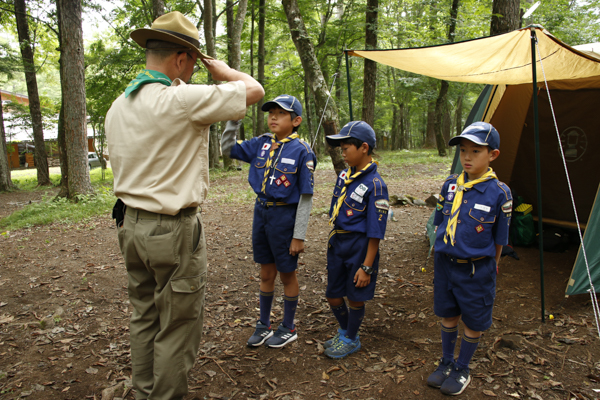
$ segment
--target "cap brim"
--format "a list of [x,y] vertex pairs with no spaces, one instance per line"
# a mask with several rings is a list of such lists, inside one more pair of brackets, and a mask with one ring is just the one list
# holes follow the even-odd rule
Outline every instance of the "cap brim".
[[337,135],[334,135],[326,136],[326,140],[331,147],[333,147],[340,146],[342,140],[351,138],[351,136],[347,135],[335,134]]
[[213,58],[201,52],[199,48],[187,41],[169,33],[147,28],[142,28],[134,30],[130,33],[130,37],[139,45],[143,48],[146,48],[146,44],[147,40],[161,40],[182,45],[193,50],[198,54],[199,58],[212,60]]
[[277,105],[278,106],[284,110],[290,112],[294,112],[294,110],[290,108],[288,108],[280,103],[276,101],[272,100],[265,103],[261,106],[261,110],[264,111],[268,111],[273,104]]
[[460,144],[460,139],[466,139],[476,144],[484,146],[488,146],[488,143],[482,142],[475,136],[474,135],[464,134],[466,135],[461,135],[451,138],[449,142],[449,146],[454,146]]

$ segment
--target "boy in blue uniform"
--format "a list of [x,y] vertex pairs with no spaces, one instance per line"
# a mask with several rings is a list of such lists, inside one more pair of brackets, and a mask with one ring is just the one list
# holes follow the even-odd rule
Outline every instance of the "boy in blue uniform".
[[[341,146],[344,159],[350,167],[339,175],[333,194],[330,211],[330,225],[334,226],[329,236],[327,258],[328,280],[326,296],[333,313],[339,324],[339,328],[335,336],[324,344],[326,355],[331,358],[339,359],[358,351],[361,347],[358,331],[365,315],[365,301],[373,299],[378,274],[379,252],[379,241],[384,238],[389,207],[387,187],[377,171],[377,165],[372,159],[372,153],[376,143],[375,131],[364,121],[352,121],[345,125],[338,135],[327,136],[328,143],[332,146]],[[344,296],[348,298],[349,308],[345,303]]]
[[[314,183],[313,173],[317,163],[315,155],[308,144],[300,139],[296,132],[302,120],[302,107],[298,99],[289,95],[282,95],[262,105],[262,110],[268,112],[268,123],[271,133],[245,141],[235,142],[238,122],[229,121],[221,140],[222,154],[228,154],[233,158],[250,163],[248,182],[257,195],[252,230],[253,260],[261,265],[260,302],[260,316],[253,334],[247,342],[248,346],[259,346],[265,343],[267,347],[280,348],[297,339],[297,335],[294,320],[298,300],[299,286],[296,273],[298,254],[304,252],[304,241],[311,209]],[[278,271],[284,287],[284,317],[276,332],[271,329],[270,317],[274,293],[274,286]]]
[[[457,395],[463,392],[471,381],[469,363],[479,343],[481,333],[491,326],[496,283],[497,268],[503,245],[507,245],[512,207],[511,192],[507,185],[499,181],[489,165],[499,154],[500,137],[495,128],[487,122],[476,122],[467,127],[462,133],[449,141],[450,146],[458,145],[463,173],[451,175],[444,183],[438,201],[434,222],[436,226],[434,281],[434,313],[441,318],[442,356],[437,369],[428,377],[427,384],[448,395]],[[460,318],[465,326],[458,359],[454,361],[454,353]]]

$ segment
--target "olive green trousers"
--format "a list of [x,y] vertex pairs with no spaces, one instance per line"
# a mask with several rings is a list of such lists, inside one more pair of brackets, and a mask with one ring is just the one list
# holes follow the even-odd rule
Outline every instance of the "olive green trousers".
[[130,322],[130,335],[133,383],[137,399],[160,400],[179,400],[188,393],[187,375],[194,363],[201,338],[204,315],[204,304],[206,280],[206,247],[201,217],[196,208],[183,209],[175,216],[157,214],[127,207],[124,223],[118,230],[119,243],[128,274],[128,291],[133,310]]

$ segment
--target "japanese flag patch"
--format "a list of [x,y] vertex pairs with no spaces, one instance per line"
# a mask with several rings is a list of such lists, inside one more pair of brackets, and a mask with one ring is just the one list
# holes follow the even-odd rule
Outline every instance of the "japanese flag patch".
[[452,192],[452,193],[456,192],[457,186],[457,184],[450,184],[448,188],[448,192]]
[[271,144],[269,143],[264,143],[261,150],[265,150],[265,151],[270,149],[271,148]]

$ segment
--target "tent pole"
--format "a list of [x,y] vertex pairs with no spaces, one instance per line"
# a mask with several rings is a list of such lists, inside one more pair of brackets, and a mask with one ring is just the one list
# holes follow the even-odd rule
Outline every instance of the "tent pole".
[[351,91],[350,80],[349,61],[348,54],[348,50],[344,50],[345,56],[346,65],[347,81],[348,98],[349,104],[349,109],[350,121],[354,121],[353,115],[352,104]]
[[540,269],[541,299],[541,314],[542,322],[545,322],[545,301],[544,278],[543,245],[543,230],[542,207],[541,176],[540,148],[539,143],[538,101],[537,90],[536,57],[536,39],[535,27],[531,27],[531,48],[532,60],[533,94],[534,129],[535,147],[536,171],[537,200],[538,226],[538,239],[539,247]]

